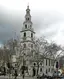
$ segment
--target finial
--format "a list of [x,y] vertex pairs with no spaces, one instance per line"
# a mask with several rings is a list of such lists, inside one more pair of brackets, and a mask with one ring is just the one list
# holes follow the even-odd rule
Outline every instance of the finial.
[[29,9],[29,1],[28,4],[27,9]]

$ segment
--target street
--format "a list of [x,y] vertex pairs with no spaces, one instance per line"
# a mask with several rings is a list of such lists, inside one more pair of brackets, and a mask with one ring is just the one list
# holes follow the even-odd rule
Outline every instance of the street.
[[[15,78],[13,77],[8,78],[10,77],[8,76],[0,76],[0,79],[13,79]],[[34,77],[25,77],[24,79],[37,79]],[[17,77],[17,79],[23,79],[22,77]]]

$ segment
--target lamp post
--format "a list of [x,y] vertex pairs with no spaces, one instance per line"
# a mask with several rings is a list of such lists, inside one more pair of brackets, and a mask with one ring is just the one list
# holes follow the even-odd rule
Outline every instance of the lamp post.
[[9,71],[9,79],[10,79],[11,67],[10,62],[7,63],[7,64]]
[[38,75],[39,67],[39,62],[37,60],[37,77],[38,79]]
[[58,79],[58,60],[56,63],[56,67],[57,75],[57,79]]

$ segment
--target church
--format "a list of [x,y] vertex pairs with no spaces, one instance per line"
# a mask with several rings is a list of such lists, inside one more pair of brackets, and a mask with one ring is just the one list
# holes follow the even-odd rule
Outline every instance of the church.
[[[35,42],[34,44],[35,32],[33,26],[33,24],[31,20],[31,16],[29,6],[27,6],[25,17],[25,21],[23,22],[23,26],[21,31],[20,32],[20,49],[19,47],[20,51],[18,56],[18,51],[16,55],[19,57],[16,57],[17,61],[15,61],[19,63],[17,64],[18,68],[18,72],[21,72],[23,70],[21,68],[23,65],[27,67],[27,71],[26,69],[24,73],[25,73],[25,76],[31,76],[35,75],[33,76],[39,75],[48,74],[49,73],[53,73],[54,69],[54,64],[55,60],[53,58],[45,57],[39,54],[39,52],[35,53]],[[34,75],[33,73],[34,70]],[[22,73],[21,74],[22,76]]]

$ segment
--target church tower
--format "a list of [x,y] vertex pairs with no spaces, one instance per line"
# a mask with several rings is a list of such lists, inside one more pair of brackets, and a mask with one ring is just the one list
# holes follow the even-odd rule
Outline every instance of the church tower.
[[32,51],[30,50],[34,48],[34,40],[35,34],[34,30],[32,26],[33,24],[31,20],[30,9],[29,10],[29,5],[28,5],[26,10],[25,21],[23,22],[23,26],[21,31],[20,32],[21,36],[21,40],[19,41],[21,41],[21,45],[24,49],[25,51],[26,49],[25,53],[26,55],[31,53],[27,51]]

